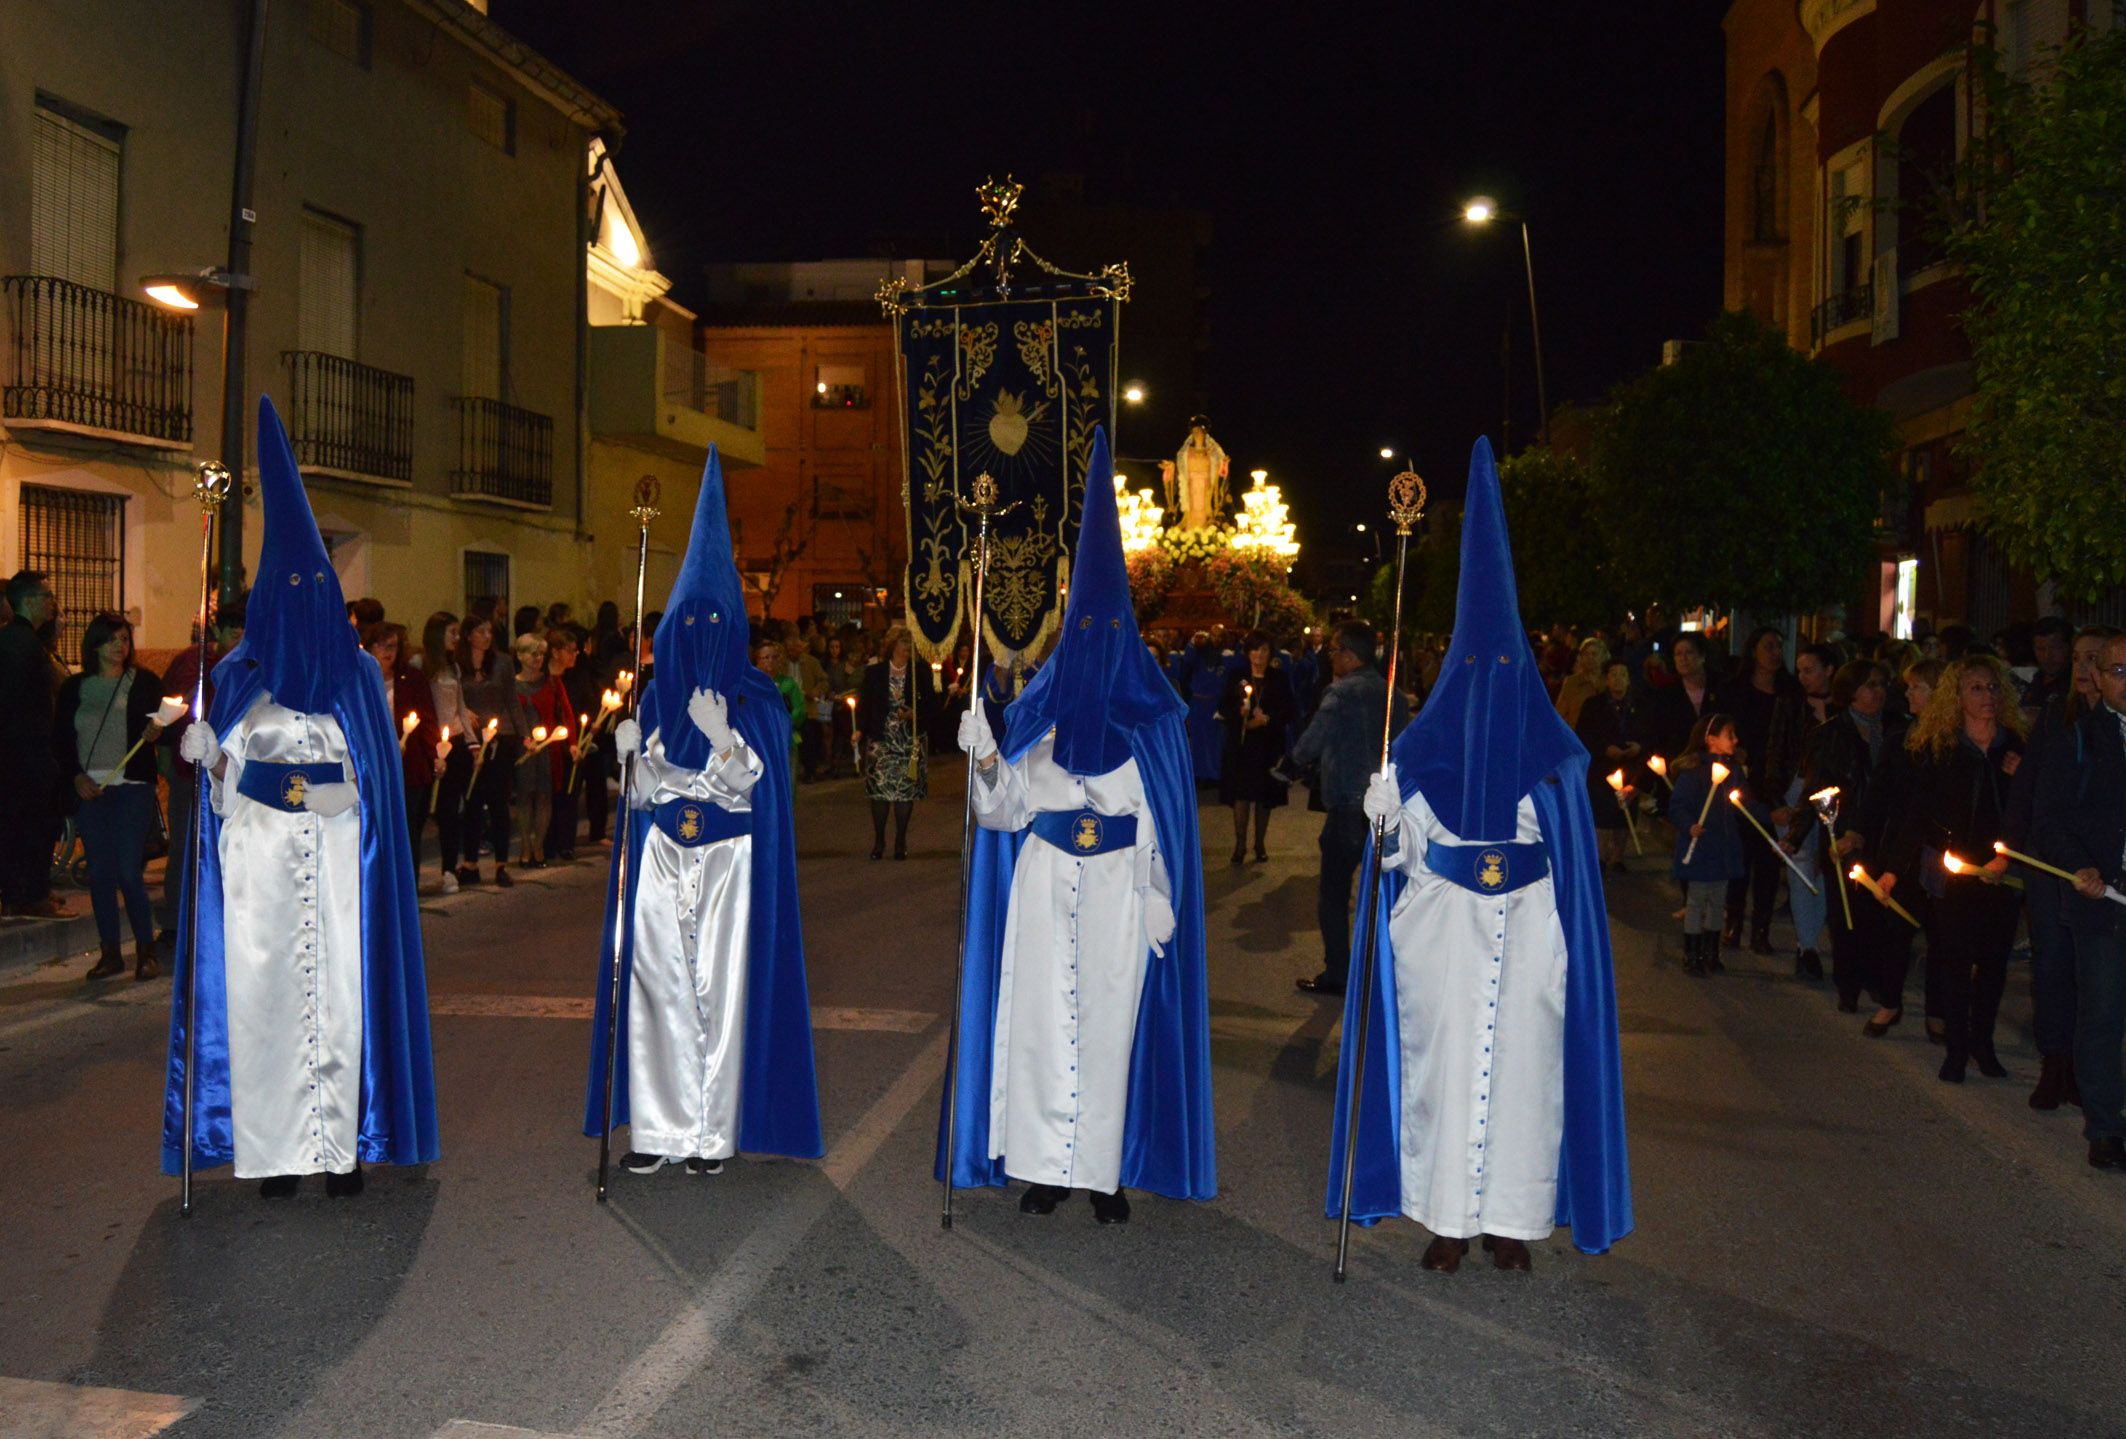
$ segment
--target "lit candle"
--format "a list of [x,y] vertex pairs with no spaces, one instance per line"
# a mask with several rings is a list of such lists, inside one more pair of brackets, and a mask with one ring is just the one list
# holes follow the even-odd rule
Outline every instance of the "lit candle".
[[1635,853],[1643,855],[1644,851],[1637,830],[1631,807],[1627,804],[1624,793],[1625,787],[1625,771],[1620,767],[1606,777],[1606,781],[1616,794],[1619,806],[1623,812],[1627,822],[1627,828],[1632,840]]
[[1881,903],[1894,912],[1915,928],[1921,927],[1918,921],[1900,904],[1885,891],[1878,882],[1869,876],[1861,865],[1857,863],[1850,867],[1848,874],[1853,881],[1859,884]]
[[401,750],[403,754],[412,735],[418,726],[419,722],[418,714],[414,712],[409,712],[402,717],[401,726]]
[[[1730,769],[1718,760],[1710,765],[1711,783],[1696,824],[1701,828],[1705,825],[1712,804],[1719,791],[1719,786],[1727,779]],[[1683,863],[1688,864],[1692,861],[1701,835],[1694,835],[1686,848]]]
[[1820,894],[1820,890],[1792,856],[1783,849],[1764,826],[1747,808],[1738,789],[1728,791],[1727,797],[1737,811],[1765,840],[1804,886],[1813,894]]
[[1672,784],[1669,779],[1667,763],[1664,758],[1656,754],[1652,754],[1647,757],[1646,764],[1648,769],[1672,789]]
[[[188,702],[181,696],[166,696],[161,699],[152,721],[159,729],[166,727],[185,712]],[[144,728],[143,733],[125,753],[113,768],[96,781],[99,787],[108,786],[121,776],[126,766],[137,752],[148,742],[149,736]]]
[[1841,791],[1838,786],[1830,786],[1809,796],[1809,800],[1824,828],[1823,840],[1832,872],[1837,879],[1842,912],[1846,928],[1850,933],[1853,927],[1846,873],[1837,863],[1835,823]]
[[[429,804],[430,812],[434,811],[438,800],[443,774],[443,765],[439,762],[432,784]],[[442,758],[447,758],[450,735],[449,725],[445,724],[442,728],[439,748],[442,752]]]

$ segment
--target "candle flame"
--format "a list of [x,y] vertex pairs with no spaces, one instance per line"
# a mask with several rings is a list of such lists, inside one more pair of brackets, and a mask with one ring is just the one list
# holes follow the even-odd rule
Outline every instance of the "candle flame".
[[419,718],[417,712],[409,712],[402,717],[402,732],[409,734],[419,725]]
[[553,731],[552,738],[556,743],[567,738],[569,734],[569,730],[567,726],[562,726]]
[[484,733],[486,737],[491,738],[497,733],[499,725],[499,718],[491,718],[484,728]]
[[1997,854],[2006,855],[2011,852],[2005,842],[1996,840],[1994,843],[1993,848]]
[[1715,761],[1711,766],[1712,783],[1716,786],[1723,782],[1731,772],[1729,768],[1721,762]]
[[1744,804],[1739,789],[1737,789],[1727,791],[1726,796],[1727,800],[1734,805],[1739,808]]
[[1606,777],[1608,783],[1612,789],[1621,792],[1624,786],[1625,775],[1623,769],[1619,768]]
[[1649,755],[1646,761],[1647,767],[1656,775],[1666,778],[1667,774],[1667,764],[1663,757],[1656,755]]
[[533,728],[531,737],[535,743],[542,742],[546,739],[548,732],[547,727],[543,725],[538,725]]
[[1970,863],[1950,852],[1943,852],[1942,861],[1944,866],[1950,873],[1961,875],[1975,868]]
[[1830,786],[1809,796],[1812,803],[1823,803],[1835,798],[1842,792],[1838,786]]
[[1856,862],[1849,871],[1849,878],[1873,889],[1873,883],[1866,874],[1862,866]]

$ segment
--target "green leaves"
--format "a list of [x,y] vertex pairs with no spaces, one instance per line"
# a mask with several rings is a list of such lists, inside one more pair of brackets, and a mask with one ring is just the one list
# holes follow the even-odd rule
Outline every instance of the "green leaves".
[[1967,183],[1977,200],[1949,236],[1948,252],[1963,268],[1974,298],[1964,320],[1971,339],[1977,389],[1963,453],[1971,460],[1982,525],[2015,562],[2077,598],[2093,599],[2126,580],[2126,289],[2117,276],[2126,237],[2126,29],[2096,37],[2078,33],[2039,86],[2012,83],[1993,71],[1985,103],[1988,127],[1966,164]]

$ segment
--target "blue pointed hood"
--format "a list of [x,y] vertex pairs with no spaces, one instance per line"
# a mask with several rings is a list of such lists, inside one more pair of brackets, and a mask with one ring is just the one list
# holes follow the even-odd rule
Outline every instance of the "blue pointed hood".
[[1519,801],[1569,757],[1586,753],[1549,698],[1523,627],[1497,469],[1488,439],[1480,437],[1473,448],[1465,506],[1455,628],[1440,678],[1415,721],[1396,739],[1391,752],[1406,796],[1420,789],[1442,822],[1468,843],[1513,841]]
[[259,683],[277,703],[306,714],[329,711],[349,680],[377,677],[375,666],[362,652],[347,613],[343,592],[320,535],[288,438],[269,398],[259,400],[257,450],[262,518],[262,545],[247,606],[244,639],[222,663],[256,666]]
[[[1180,711],[1181,704],[1142,641],[1136,624],[1122,548],[1110,453],[1103,426],[1094,431],[1079,532],[1072,560],[1070,592],[1058,645],[1013,706],[1008,719],[1013,734],[1057,732],[1052,756],[1065,770],[1078,775],[1102,774],[1119,767],[1130,755],[1130,732],[1162,714]],[[1045,721],[1038,730],[1021,730],[1022,715],[1036,715]]]
[[[653,639],[655,711],[659,716],[684,717],[693,692],[706,686],[728,697],[748,667],[748,624],[743,588],[732,545],[719,453],[712,444],[706,460],[688,547]],[[665,737],[667,757],[687,767],[702,768],[709,760],[706,738],[693,725],[674,721]]]

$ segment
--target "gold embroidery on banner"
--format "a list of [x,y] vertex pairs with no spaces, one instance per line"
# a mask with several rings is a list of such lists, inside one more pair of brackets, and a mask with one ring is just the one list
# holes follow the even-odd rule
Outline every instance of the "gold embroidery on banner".
[[999,326],[994,322],[984,325],[961,326],[957,341],[964,360],[957,384],[957,395],[961,400],[971,399],[975,388],[994,362],[999,332]]
[[1013,328],[1020,358],[1048,396],[1057,395],[1057,379],[1050,367],[1050,352],[1056,327],[1048,321],[1018,321]]

